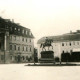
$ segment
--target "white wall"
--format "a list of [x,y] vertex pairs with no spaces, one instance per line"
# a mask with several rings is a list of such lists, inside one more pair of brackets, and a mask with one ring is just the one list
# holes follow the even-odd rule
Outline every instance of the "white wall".
[[[64,50],[64,53],[69,52],[70,54],[71,49],[73,51],[75,49],[79,49],[80,47],[80,41],[67,41],[59,42],[55,41],[57,42],[52,43],[53,47],[52,51],[54,51],[54,57],[58,57],[61,58],[61,54]],[[41,54],[40,53],[42,50],[42,48],[40,48],[40,44],[38,44],[38,57],[41,58]],[[64,46],[62,46],[62,43],[64,43]],[[47,50],[48,50],[47,46],[46,49]],[[71,42],[71,47],[70,45]],[[50,49],[51,51],[51,46]]]

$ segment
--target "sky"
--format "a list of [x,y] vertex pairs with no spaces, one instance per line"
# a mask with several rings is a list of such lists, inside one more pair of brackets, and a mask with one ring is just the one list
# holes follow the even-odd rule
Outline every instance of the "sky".
[[30,29],[31,29],[32,32],[35,38],[34,41],[35,46],[37,45],[37,41],[41,38],[45,36],[50,36],[61,35],[65,33],[69,33],[72,29],[73,32],[77,30],[80,30],[80,1],[78,0],[0,0],[0,16],[4,18],[14,19],[15,24],[16,23],[20,23],[20,25],[21,25]]

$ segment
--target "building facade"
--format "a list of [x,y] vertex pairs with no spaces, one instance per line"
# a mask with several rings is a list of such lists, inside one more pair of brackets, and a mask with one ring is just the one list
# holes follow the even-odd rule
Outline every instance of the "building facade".
[[0,63],[7,63],[22,62],[26,62],[33,61],[34,47],[34,37],[30,29],[24,27],[18,24],[13,22],[13,21],[8,20],[10,19],[4,19],[0,18]]
[[[67,53],[69,56],[73,56],[69,58],[71,59],[75,58],[74,59],[78,59],[79,58],[78,62],[79,60],[80,62],[80,30],[75,31],[77,32],[72,32],[65,34],[57,36],[48,36],[48,39],[52,39],[53,40],[52,47],[53,45],[53,50],[51,46],[49,50],[53,51],[54,53],[54,58],[58,58],[60,62],[62,59],[64,62],[63,57],[64,54],[66,59],[67,54],[66,56]],[[42,48],[40,48],[41,43],[44,43],[46,37],[44,37],[39,40],[38,41],[38,59],[41,59],[41,54],[40,54],[42,50]],[[48,51],[48,49],[49,48],[45,47],[46,51]],[[71,60],[73,61],[75,60]],[[76,54],[73,54],[74,53]]]

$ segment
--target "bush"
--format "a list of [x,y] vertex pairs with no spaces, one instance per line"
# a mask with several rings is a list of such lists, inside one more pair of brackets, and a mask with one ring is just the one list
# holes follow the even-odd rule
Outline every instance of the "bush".
[[71,58],[70,53],[62,53],[61,56],[61,61],[64,62],[70,62],[71,60]]
[[55,57],[55,62],[59,62],[59,57]]

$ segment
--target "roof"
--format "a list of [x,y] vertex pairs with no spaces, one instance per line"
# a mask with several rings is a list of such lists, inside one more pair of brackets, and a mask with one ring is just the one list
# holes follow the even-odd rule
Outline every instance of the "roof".
[[[48,39],[53,39],[53,42],[57,42],[70,41],[76,41],[80,40],[80,31],[78,29],[77,32],[67,33],[62,35],[54,36],[48,36],[47,35]],[[40,43],[44,42],[46,37],[42,37],[42,38],[38,40],[37,44],[42,44]]]
[[[14,23],[13,21],[10,21],[10,19],[4,19],[0,17],[0,27],[1,31],[3,28],[5,30],[8,26],[9,33],[12,34],[20,36],[22,36],[30,38],[34,38],[33,34],[32,33],[29,28],[27,28],[22,26],[18,23]],[[22,30],[24,30],[24,34],[23,35]],[[28,34],[31,32],[31,35]],[[16,29],[16,30],[13,29],[17,28]],[[20,31],[17,30],[20,29]],[[27,35],[26,33],[27,30]]]

